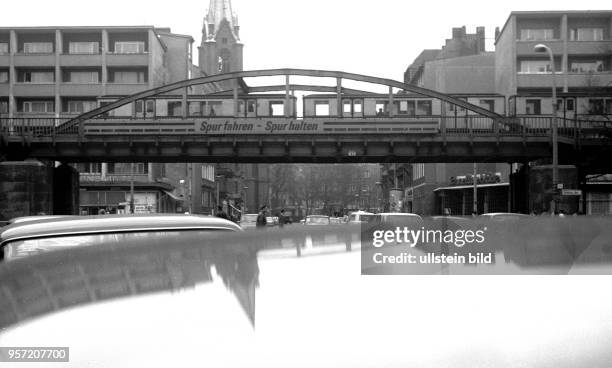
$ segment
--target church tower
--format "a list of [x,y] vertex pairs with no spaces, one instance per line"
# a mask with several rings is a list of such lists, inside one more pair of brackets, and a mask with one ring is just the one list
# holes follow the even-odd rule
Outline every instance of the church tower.
[[212,75],[243,70],[243,45],[240,40],[238,18],[232,11],[231,0],[210,0],[209,8],[203,22],[202,37],[201,45],[199,47],[199,67],[201,71],[207,75]]

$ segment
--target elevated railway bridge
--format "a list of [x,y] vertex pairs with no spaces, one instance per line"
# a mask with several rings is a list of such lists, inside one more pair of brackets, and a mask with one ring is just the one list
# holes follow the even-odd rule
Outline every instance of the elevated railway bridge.
[[[509,117],[446,94],[388,79],[336,71],[289,69],[274,69],[228,73],[182,81],[147,90],[121,99],[104,101],[99,108],[71,118],[14,117],[0,119],[0,156],[5,160],[20,160],[31,158],[69,162],[285,162],[349,163],[354,162],[523,162],[551,157],[553,119],[549,116],[523,116]],[[558,119],[560,161],[564,163],[608,169],[607,157],[612,151],[609,144],[611,123],[605,119]],[[231,88],[204,95],[188,94],[189,88],[220,83]],[[335,80],[335,85],[292,84],[293,77],[323,78]],[[248,86],[245,79],[284,77],[285,84],[256,86]],[[346,81],[384,87],[387,93],[375,93],[345,86]],[[448,114],[446,105],[465,111],[462,115]],[[302,97],[302,105],[298,106],[295,93],[311,92]]]

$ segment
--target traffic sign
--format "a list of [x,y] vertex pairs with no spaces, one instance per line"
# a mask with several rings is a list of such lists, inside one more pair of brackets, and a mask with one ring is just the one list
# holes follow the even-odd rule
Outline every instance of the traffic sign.
[[562,189],[561,191],[561,195],[564,196],[580,196],[582,195],[582,191],[581,190],[571,189]]

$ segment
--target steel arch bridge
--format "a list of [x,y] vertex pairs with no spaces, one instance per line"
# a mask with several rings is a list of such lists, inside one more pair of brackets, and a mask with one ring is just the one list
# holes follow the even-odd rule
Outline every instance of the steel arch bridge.
[[[30,157],[68,162],[96,161],[215,162],[466,162],[482,161],[519,162],[550,156],[551,117],[509,118],[449,95],[394,80],[338,71],[298,69],[270,69],[227,73],[176,82],[133,94],[75,117],[66,119],[30,118],[0,118],[0,154],[6,159],[22,159]],[[576,158],[582,147],[599,147],[605,142],[595,125],[587,121],[564,121],[560,133],[561,157]],[[181,104],[181,116],[109,117],[109,113],[127,105],[152,98],[161,98],[179,90],[181,96],[173,95]],[[306,116],[298,119],[292,106],[293,91],[324,92],[332,95],[322,95],[337,109],[324,116]],[[283,91],[283,116],[265,116],[245,117],[239,111],[239,101],[252,96],[265,100],[265,93]],[[215,91],[199,97],[203,99],[225,98],[231,111],[222,115],[192,116],[188,110],[188,104],[194,97],[187,94],[188,87],[210,86]],[[395,103],[413,98],[436,100],[440,107],[438,113],[406,116],[395,109]],[[387,87],[388,93],[383,95],[342,86],[345,80]],[[336,86],[296,84],[289,83],[291,77],[335,78]],[[285,77],[285,84],[249,87],[244,78]],[[361,116],[344,116],[343,101],[357,97],[361,99]],[[384,114],[366,114],[366,104],[384,100],[389,110]],[[470,111],[461,117],[445,115],[444,103]],[[222,85],[230,85],[229,89],[223,89]]]

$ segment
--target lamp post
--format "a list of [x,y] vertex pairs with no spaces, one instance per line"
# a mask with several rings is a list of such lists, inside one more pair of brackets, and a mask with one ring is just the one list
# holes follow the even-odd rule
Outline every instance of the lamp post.
[[551,125],[552,131],[552,139],[553,151],[552,155],[553,175],[553,200],[551,205],[553,214],[557,212],[557,200],[558,172],[558,142],[557,105],[555,71],[554,56],[552,50],[547,46],[543,44],[537,44],[534,48],[534,52],[547,52],[550,58],[552,91],[552,121]]
[[247,199],[247,195],[249,187],[248,186],[244,186],[243,188],[244,192],[244,198],[243,209],[243,213],[241,214],[245,214],[248,213]]

